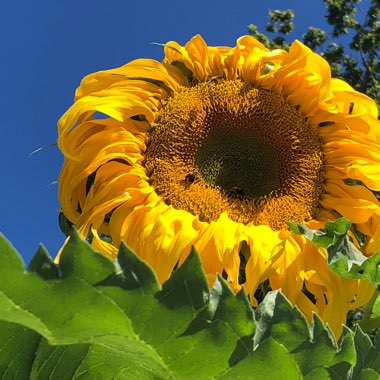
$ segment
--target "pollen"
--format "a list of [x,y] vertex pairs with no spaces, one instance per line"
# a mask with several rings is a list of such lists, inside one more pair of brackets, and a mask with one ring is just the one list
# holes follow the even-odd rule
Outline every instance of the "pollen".
[[160,110],[147,146],[145,166],[150,176],[150,183],[166,203],[197,215],[201,221],[216,221],[225,210],[232,220],[246,224],[266,224],[275,229],[281,228],[290,220],[302,222],[312,219],[318,211],[320,198],[323,192],[324,171],[322,142],[317,130],[295,107],[288,104],[282,95],[235,80],[203,83],[182,90],[169,99]]

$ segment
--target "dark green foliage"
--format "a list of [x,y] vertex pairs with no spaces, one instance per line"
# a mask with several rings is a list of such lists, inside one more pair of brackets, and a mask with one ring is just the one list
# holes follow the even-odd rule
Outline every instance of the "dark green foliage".
[[357,11],[357,6],[362,1],[358,0],[352,0],[348,1],[344,0],[324,0],[327,10],[326,18],[328,23],[333,27],[332,33],[333,37],[337,37],[343,34],[348,34],[350,29],[357,23],[356,19]]
[[[371,0],[368,9],[363,9],[360,0],[323,0],[326,7],[326,21],[332,27],[331,34],[312,25],[303,35],[303,42],[312,49],[320,53],[330,64],[333,76],[345,80],[357,90],[366,94],[374,99],[380,105],[380,4],[380,0]],[[266,27],[266,32],[273,34],[270,39],[258,31],[255,25],[249,25],[249,33],[271,48],[289,49],[287,34],[294,30],[294,13],[290,10],[275,10],[269,12],[269,21]]]
[[[253,311],[243,290],[235,296],[224,280],[219,276],[213,288],[209,290],[197,252],[193,250],[189,257],[161,287],[158,283],[152,270],[125,245],[121,245],[118,260],[113,262],[96,252],[74,232],[63,251],[59,268],[55,266],[46,251],[41,248],[33,259],[28,272],[24,271],[22,263],[16,251],[4,238],[0,237],[0,378],[5,379],[75,379],[79,378],[100,379],[242,379],[250,378],[261,379],[279,378],[334,379],[377,378],[379,369],[380,335],[375,336],[373,342],[359,329],[354,332],[346,328],[338,345],[329,330],[316,315],[310,328],[301,312],[292,306],[279,291],[269,292],[257,310]],[[329,235],[343,234],[345,223],[328,226]]]
[[292,22],[294,17],[294,12],[289,9],[283,11],[277,10],[271,11],[269,15],[270,15],[270,23],[266,26],[266,31],[271,33],[275,33],[277,32],[285,35],[293,31],[294,27]]
[[324,30],[314,27],[309,27],[308,31],[302,36],[303,38],[303,42],[309,47],[313,50],[314,50],[328,40],[328,36],[326,32]]
[[49,255],[45,247],[41,245],[32,259],[29,265],[28,270],[30,272],[34,272],[38,274],[45,279],[53,279],[58,278],[59,272],[58,274],[58,269]]
[[59,214],[58,223],[59,221],[59,226],[61,230],[64,234],[65,236],[69,236],[73,227],[73,223],[70,222],[63,213],[64,212],[60,212]]

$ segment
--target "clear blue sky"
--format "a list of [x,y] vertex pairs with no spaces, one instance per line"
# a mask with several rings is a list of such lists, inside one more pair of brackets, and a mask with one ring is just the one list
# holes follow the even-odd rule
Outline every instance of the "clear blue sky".
[[294,9],[296,13],[294,38],[305,32],[308,26],[325,26],[323,0],[280,0],[258,1],[250,0],[182,1],[70,0],[21,0],[3,2],[0,15],[1,61],[0,124],[1,128],[0,151],[1,184],[0,191],[0,230],[13,244],[28,262],[42,241],[53,257],[65,239],[58,226],[59,204],[57,198],[57,181],[63,159],[57,147],[47,148],[29,157],[30,153],[39,147],[55,143],[57,136],[57,120],[72,102],[75,90],[83,76],[92,72],[119,66],[138,57],[149,57],[162,60],[162,48],[149,43],[173,40],[183,43],[199,32],[210,45],[234,45],[237,38],[246,33],[249,24],[254,23],[264,32],[268,9]]

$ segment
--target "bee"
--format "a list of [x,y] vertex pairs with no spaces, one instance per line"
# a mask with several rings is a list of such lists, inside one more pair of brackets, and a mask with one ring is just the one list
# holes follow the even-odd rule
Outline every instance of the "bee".
[[212,76],[208,78],[208,82],[215,83],[219,83],[225,80],[223,75],[215,75],[217,76]]
[[193,172],[188,172],[190,173],[186,174],[185,179],[185,183],[188,185],[192,184],[193,183],[194,183],[197,178],[195,173]]
[[241,188],[237,186],[233,186],[228,192],[228,196],[232,198],[240,198],[244,197],[244,190]]

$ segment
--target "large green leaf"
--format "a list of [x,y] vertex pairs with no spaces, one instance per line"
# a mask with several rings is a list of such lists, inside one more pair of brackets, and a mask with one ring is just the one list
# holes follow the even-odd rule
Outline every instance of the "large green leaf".
[[[151,269],[125,245],[121,246],[117,262],[113,262],[95,251],[74,232],[63,251],[59,268],[52,261],[45,249],[39,248],[26,273],[18,254],[4,238],[0,238],[0,374],[2,379],[43,379],[47,378],[68,379],[84,378],[119,379],[201,379],[221,378],[226,379],[252,378],[259,379],[278,378],[335,379],[371,376],[379,372],[379,337],[375,338],[375,347],[359,329],[356,333],[346,329],[338,346],[330,332],[316,315],[310,328],[303,315],[287,301],[279,291],[269,293],[254,313],[243,290],[234,295],[224,280],[218,276],[214,288],[209,289],[198,256],[194,248],[187,259],[161,287]],[[359,353],[357,347],[366,354]]]
[[19,324],[1,321],[0,322],[0,371],[1,379],[28,379],[35,357],[35,353],[38,349],[42,337],[36,332]]

